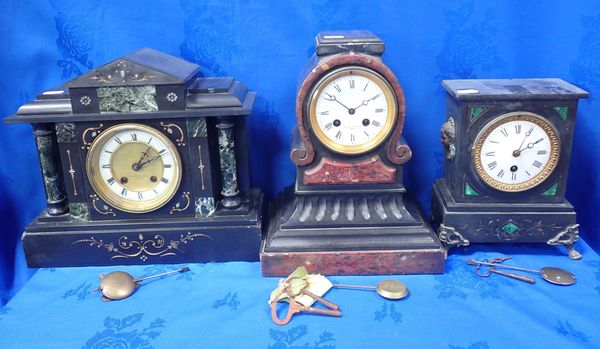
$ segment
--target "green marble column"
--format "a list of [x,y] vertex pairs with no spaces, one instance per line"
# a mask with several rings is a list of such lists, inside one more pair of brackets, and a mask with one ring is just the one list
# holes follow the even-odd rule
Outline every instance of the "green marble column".
[[68,203],[66,198],[66,194],[58,150],[58,145],[54,129],[53,124],[34,124],[33,128],[36,141],[43,181],[44,182],[47,200],[47,212],[51,215],[60,215],[68,213]]
[[226,119],[220,119],[217,124],[219,145],[220,161],[222,181],[222,189],[221,193],[223,197],[221,203],[224,208],[233,209],[240,207],[241,203],[241,198],[238,188],[237,179],[234,134],[234,124]]

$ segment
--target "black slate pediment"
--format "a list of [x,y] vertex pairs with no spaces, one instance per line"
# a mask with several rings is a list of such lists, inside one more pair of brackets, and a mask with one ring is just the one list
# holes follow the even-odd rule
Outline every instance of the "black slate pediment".
[[144,48],[95,69],[72,80],[67,83],[65,87],[72,88],[84,88],[132,86],[149,85],[173,85],[184,84],[188,81],[196,76],[200,68],[199,66],[176,57],[148,48]]

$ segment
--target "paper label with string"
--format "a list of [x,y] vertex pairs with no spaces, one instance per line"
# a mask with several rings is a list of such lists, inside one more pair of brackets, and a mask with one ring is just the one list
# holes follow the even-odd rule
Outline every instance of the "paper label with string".
[[[289,301],[288,295],[282,290],[288,285],[285,283],[289,283],[292,293],[298,295],[294,297],[295,301],[305,306],[310,306],[314,304],[316,300],[309,296],[301,293],[303,286],[308,291],[320,297],[324,295],[328,290],[332,288],[332,284],[325,276],[318,274],[309,274],[304,267],[299,267],[285,279],[281,279],[279,285],[271,294],[269,301],[269,303],[273,301]],[[309,286],[305,286],[307,282]]]

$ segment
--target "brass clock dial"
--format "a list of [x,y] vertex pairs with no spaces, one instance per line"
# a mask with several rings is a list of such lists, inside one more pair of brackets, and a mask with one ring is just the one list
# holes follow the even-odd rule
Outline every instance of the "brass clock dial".
[[527,112],[514,112],[505,114],[494,120],[482,129],[476,138],[472,150],[472,159],[476,173],[486,184],[498,190],[508,192],[518,192],[530,189],[538,185],[548,178],[557,166],[560,155],[560,139],[556,130],[550,122],[540,115]]
[[333,151],[343,154],[361,154],[373,149],[382,143],[391,132],[396,121],[397,113],[397,103],[391,87],[387,81],[374,71],[357,66],[348,66],[333,71],[324,77],[316,84],[309,103],[309,123],[316,137],[324,146]]
[[181,160],[175,145],[164,135],[156,129],[142,124],[129,123],[111,127],[100,134],[93,142],[88,153],[86,163],[88,178],[95,192],[107,203],[123,211],[133,213],[142,213],[156,210],[171,200],[177,191],[181,180]]

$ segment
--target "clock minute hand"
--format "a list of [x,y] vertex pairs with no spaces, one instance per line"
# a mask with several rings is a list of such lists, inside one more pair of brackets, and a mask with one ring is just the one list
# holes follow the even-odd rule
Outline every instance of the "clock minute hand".
[[342,103],[342,102],[337,99],[335,95],[332,95],[326,92],[324,93],[327,94],[329,102],[330,101],[335,101],[341,105],[349,111],[350,111],[351,108],[349,108]]
[[149,163],[155,160],[160,158],[161,156],[162,155],[158,155],[154,157],[143,162],[139,165],[138,169],[141,169],[144,165]]

